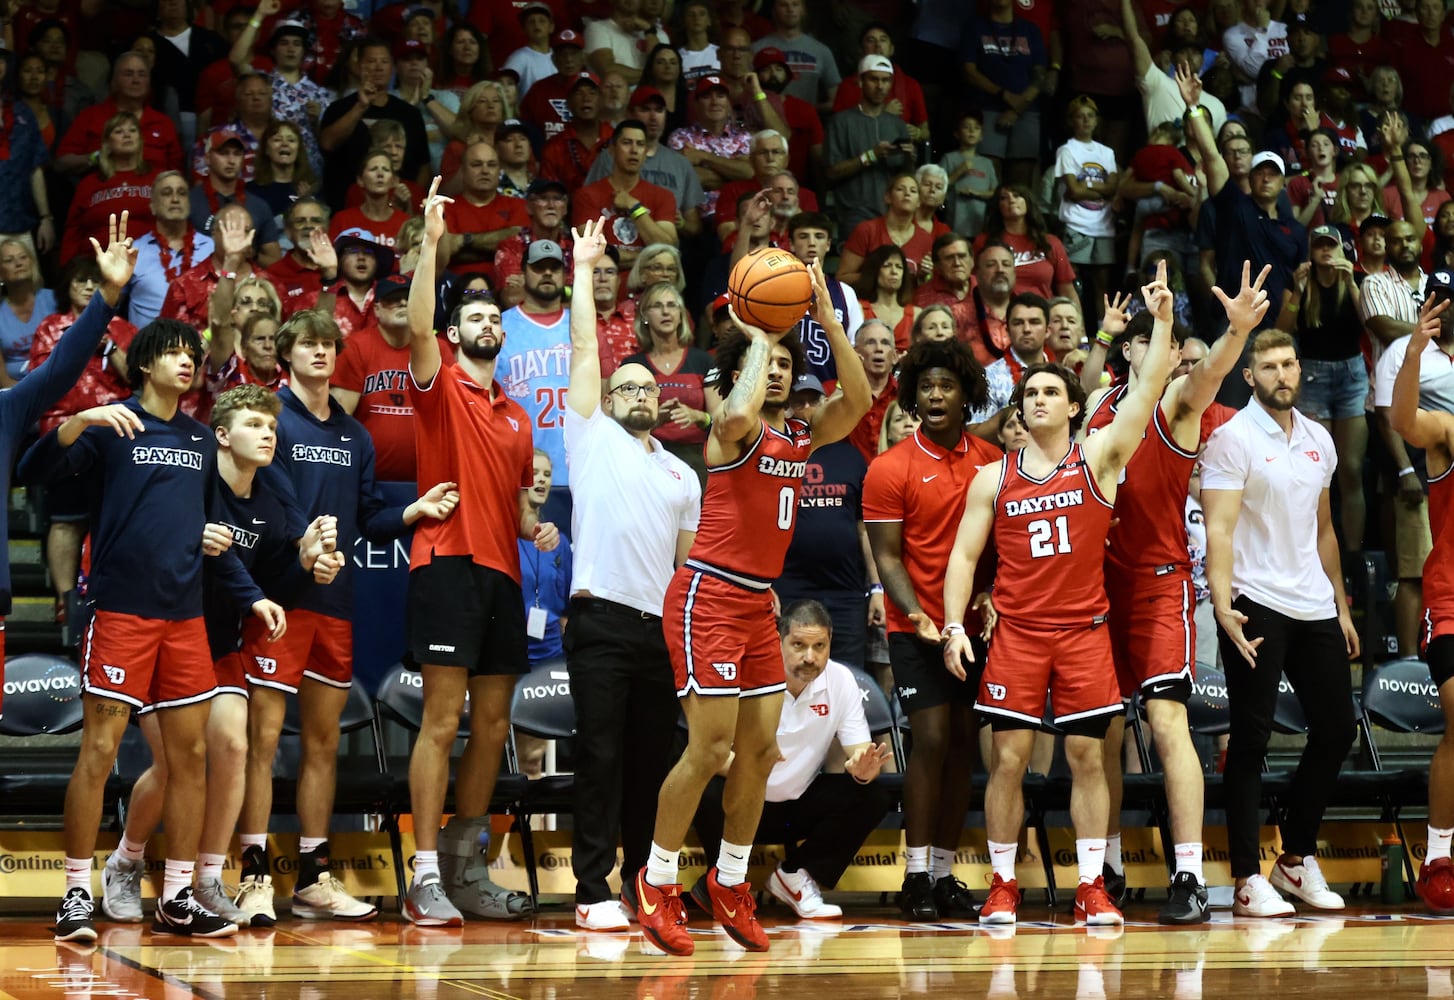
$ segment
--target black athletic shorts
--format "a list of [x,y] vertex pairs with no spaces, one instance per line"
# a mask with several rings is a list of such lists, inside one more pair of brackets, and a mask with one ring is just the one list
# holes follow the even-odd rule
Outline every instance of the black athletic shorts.
[[977,636],[971,637],[976,661],[966,666],[967,679],[961,682],[949,672],[944,663],[941,646],[927,644],[910,633],[891,633],[888,637],[889,652],[895,686],[905,715],[947,704],[973,706],[979,691],[980,679],[985,659],[985,645]]
[[506,574],[477,564],[467,557],[435,557],[427,564],[411,571],[409,577],[407,606],[410,651],[415,663],[467,668],[470,676],[525,674],[529,668],[524,602],[520,585]]

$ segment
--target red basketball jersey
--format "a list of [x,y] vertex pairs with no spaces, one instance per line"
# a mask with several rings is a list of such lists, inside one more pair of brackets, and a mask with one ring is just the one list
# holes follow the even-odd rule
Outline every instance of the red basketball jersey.
[[[1107,575],[1122,582],[1132,577],[1161,576],[1191,573],[1184,513],[1190,478],[1197,454],[1178,447],[1161,405],[1157,405],[1141,442],[1127,466],[1117,488],[1114,516],[1121,522],[1111,533],[1105,555]],[[1093,434],[1110,424],[1128,388],[1123,385],[1103,395],[1087,419],[1087,434]]]
[[1435,621],[1454,621],[1454,529],[1449,522],[1454,516],[1454,467],[1440,476],[1429,480],[1428,512],[1433,542],[1431,551],[1425,562],[1423,577],[1423,597],[1425,606]]
[[792,537],[800,491],[811,446],[811,430],[805,421],[790,418],[781,433],[762,421],[758,439],[732,464],[708,467],[709,477],[697,534],[689,556],[691,565],[753,589],[765,589],[781,575],[786,552]]
[[1075,444],[1044,480],[1036,480],[1023,472],[1023,451],[1005,461],[996,497],[993,536],[999,558],[993,597],[997,611],[1019,623],[1061,628],[1089,625],[1108,613],[1103,571],[1105,542],[1112,517],[1112,505],[1099,492],[1080,445]]

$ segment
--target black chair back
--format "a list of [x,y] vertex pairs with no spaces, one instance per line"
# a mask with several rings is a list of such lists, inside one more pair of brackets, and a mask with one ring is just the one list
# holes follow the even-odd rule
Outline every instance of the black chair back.
[[1187,706],[1190,729],[1193,733],[1202,736],[1218,736],[1230,731],[1229,703],[1225,675],[1212,665],[1199,662],[1195,666],[1195,673]]
[[576,715],[565,660],[544,661],[518,680],[514,690],[511,708],[511,723],[519,730],[542,739],[566,739],[575,736]]
[[1401,733],[1442,734],[1446,727],[1438,691],[1430,675],[1427,664],[1415,658],[1405,658],[1387,662],[1365,670],[1362,692],[1362,704],[1367,715],[1382,728]]
[[0,720],[0,734],[12,736],[56,735],[74,732],[81,728],[83,720],[80,671],[76,664],[65,658],[46,654],[24,654],[5,662],[3,716]]

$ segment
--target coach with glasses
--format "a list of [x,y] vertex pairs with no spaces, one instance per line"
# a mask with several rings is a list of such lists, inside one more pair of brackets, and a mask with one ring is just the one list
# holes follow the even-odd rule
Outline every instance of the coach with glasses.
[[[623,851],[622,882],[628,885],[648,858],[660,786],[668,770],[679,709],[661,618],[667,584],[690,548],[698,525],[701,491],[696,474],[650,434],[657,424],[662,389],[650,367],[626,362],[603,381],[600,367],[595,303],[590,295],[577,295],[570,311],[571,359],[564,417],[565,457],[570,466],[575,552],[573,588],[564,645],[577,718],[573,867],[576,877],[576,925],[587,930],[627,930],[628,918],[606,884],[615,862],[618,831]],[[606,254],[603,220],[597,219],[574,234],[574,287],[591,288],[593,268]]]

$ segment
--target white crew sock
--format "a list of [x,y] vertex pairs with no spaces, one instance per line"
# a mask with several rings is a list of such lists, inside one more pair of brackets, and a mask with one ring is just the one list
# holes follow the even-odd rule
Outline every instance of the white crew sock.
[[910,875],[922,873],[929,873],[929,854],[930,848],[926,846],[907,846],[906,851],[906,875]]
[[651,845],[646,871],[646,882],[653,886],[664,886],[678,883],[679,865],[679,852],[666,850],[653,841]]
[[194,878],[195,870],[195,862],[191,861],[166,858],[165,863],[162,899],[166,901],[173,900],[183,890],[191,886]]
[[988,845],[993,873],[1006,882],[1015,880],[1015,868],[1017,853],[1017,843],[998,843],[990,841]]
[[1105,859],[1105,864],[1109,866],[1116,875],[1124,875],[1124,865],[1122,857],[1122,836],[1119,832],[1106,838]]
[[1102,876],[1106,855],[1106,840],[1099,838],[1076,839],[1076,847],[1080,884],[1089,884]]
[[724,887],[733,887],[746,881],[749,858],[751,853],[751,844],[743,845],[733,844],[723,839],[720,846],[717,863],[717,882]]
[[931,847],[931,855],[930,870],[931,876],[935,881],[952,875],[955,858],[955,851],[947,848]]
[[1179,843],[1174,845],[1175,869],[1176,873],[1187,872],[1192,873],[1200,884],[1205,884],[1203,873],[1203,845],[1199,842]]

